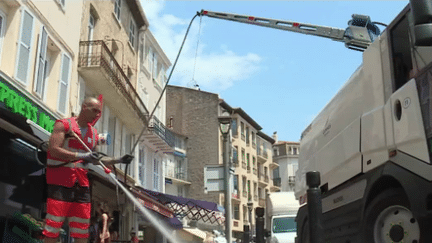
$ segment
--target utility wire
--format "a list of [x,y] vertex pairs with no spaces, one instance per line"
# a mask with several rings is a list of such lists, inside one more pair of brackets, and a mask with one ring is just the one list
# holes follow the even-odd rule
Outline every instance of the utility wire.
[[[171,77],[176,65],[180,55],[185,42],[186,38],[188,34],[193,21],[197,16],[200,16],[200,14],[198,11],[197,13],[192,19],[189,25],[185,34],[185,36],[182,43],[177,56],[170,73],[168,77],[167,81],[163,89],[157,102],[150,115],[148,119],[148,122],[150,122],[153,115],[160,102],[167,87]],[[143,135],[147,128],[147,126],[145,125],[135,142],[130,152],[130,154],[132,154],[140,140],[141,136]]]

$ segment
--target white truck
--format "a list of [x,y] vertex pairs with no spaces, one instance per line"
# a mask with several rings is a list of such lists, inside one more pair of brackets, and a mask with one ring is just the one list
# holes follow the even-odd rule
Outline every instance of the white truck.
[[297,243],[310,243],[308,221],[306,173],[310,171],[317,171],[321,174],[323,242],[336,243],[368,243],[395,242],[428,243],[432,242],[432,31],[432,0],[410,0],[410,2],[382,32],[368,16],[353,15],[348,28],[344,30],[301,23],[206,11],[201,14],[212,17],[329,38],[336,41],[344,42],[348,48],[363,51],[363,62],[334,97],[315,118],[302,134],[300,144],[299,168],[296,174],[296,183],[295,194],[301,205],[296,218],[297,226]]
[[299,203],[295,197],[294,192],[276,192],[267,194],[266,198],[265,217],[265,229],[267,233],[266,242],[269,243],[294,243],[296,235],[297,229],[295,220],[299,207]]

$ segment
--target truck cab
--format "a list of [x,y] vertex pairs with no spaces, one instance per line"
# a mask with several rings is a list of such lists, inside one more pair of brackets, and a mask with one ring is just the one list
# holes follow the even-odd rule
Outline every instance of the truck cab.
[[294,243],[297,233],[297,226],[295,220],[299,206],[299,202],[295,199],[294,192],[275,192],[273,193],[267,194],[266,203],[266,212],[265,227],[267,234],[267,243]]

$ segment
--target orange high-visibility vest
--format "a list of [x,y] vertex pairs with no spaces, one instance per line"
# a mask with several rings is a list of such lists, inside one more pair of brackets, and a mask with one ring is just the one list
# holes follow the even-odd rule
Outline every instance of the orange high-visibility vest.
[[[65,164],[66,160],[60,158],[56,158],[51,155],[48,149],[47,158],[47,163],[46,176],[47,184],[59,185],[71,188],[75,183],[78,180],[79,185],[83,187],[89,187],[89,181],[87,176],[88,170],[88,165],[82,159]],[[71,130],[76,133],[93,152],[98,140],[98,135],[96,129],[88,123],[88,130],[83,138],[78,124],[77,124],[75,116],[71,118],[58,120],[55,122],[61,122],[64,126],[66,135]],[[63,146],[63,148],[73,152],[88,152],[82,144],[74,137],[66,137]],[[64,165],[56,168],[59,165]]]

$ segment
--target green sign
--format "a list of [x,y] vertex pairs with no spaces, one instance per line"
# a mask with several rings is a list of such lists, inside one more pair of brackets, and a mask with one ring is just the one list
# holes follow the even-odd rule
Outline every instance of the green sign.
[[32,101],[21,92],[12,86],[5,80],[0,76],[0,105],[4,104],[3,105],[9,109],[12,113],[20,114],[30,120],[37,124],[47,131],[52,133],[54,124],[56,119],[50,115],[43,109]]

